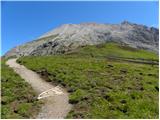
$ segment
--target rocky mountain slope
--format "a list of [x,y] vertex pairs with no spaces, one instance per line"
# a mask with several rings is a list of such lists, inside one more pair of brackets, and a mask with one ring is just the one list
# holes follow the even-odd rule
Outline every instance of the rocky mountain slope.
[[59,54],[67,52],[75,49],[82,46],[100,44],[108,42],[115,42],[133,47],[133,48],[144,49],[158,53],[159,35],[159,30],[155,28],[142,25],[134,24],[127,21],[125,21],[119,24],[98,24],[94,23],[72,24],[65,24],[41,36],[37,39],[22,45],[16,47],[12,49],[5,54],[5,57],[19,56],[38,55],[46,55]]

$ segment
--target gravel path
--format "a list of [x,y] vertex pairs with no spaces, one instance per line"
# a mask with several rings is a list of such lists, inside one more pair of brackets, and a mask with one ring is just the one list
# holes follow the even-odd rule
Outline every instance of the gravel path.
[[[63,93],[61,94],[57,94],[52,91],[46,92],[51,96],[42,98],[44,101],[44,105],[42,107],[40,112],[36,118],[41,119],[47,119],[65,118],[67,114],[70,110],[71,109],[71,105],[68,102],[69,97],[68,99],[69,94],[63,88],[59,88],[59,90]],[[30,84],[37,93],[37,94],[41,94],[41,93],[46,91],[50,89],[55,89],[53,88],[57,87],[50,84],[44,80],[36,73],[17,63],[16,64],[16,59],[10,59],[5,63],[8,65],[12,68],[13,68],[16,73],[18,74],[25,80]]]

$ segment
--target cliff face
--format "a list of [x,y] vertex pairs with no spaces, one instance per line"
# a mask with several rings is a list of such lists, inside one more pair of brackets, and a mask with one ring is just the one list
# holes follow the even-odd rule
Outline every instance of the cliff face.
[[100,44],[108,42],[116,42],[121,44],[125,44],[134,48],[143,49],[144,49],[158,53],[159,35],[159,30],[155,28],[142,25],[135,24],[125,21],[120,24],[98,24],[94,23],[74,24],[66,24],[59,27],[39,37],[38,39],[28,43],[16,47],[11,50],[5,54],[5,57],[17,56],[38,55],[48,55],[65,53],[65,52],[76,49],[78,47],[84,46],[87,45],[93,45]]

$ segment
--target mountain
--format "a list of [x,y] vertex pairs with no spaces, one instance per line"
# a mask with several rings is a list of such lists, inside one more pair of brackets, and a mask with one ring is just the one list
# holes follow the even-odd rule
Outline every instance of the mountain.
[[76,48],[88,45],[95,45],[104,43],[109,42],[114,42],[129,46],[135,48],[139,49],[143,49],[151,51],[158,53],[159,37],[159,31],[157,28],[149,27],[128,22],[129,21],[123,21],[122,23],[118,24],[101,24],[93,23],[71,24],[65,24],[55,29],[48,32],[41,36],[37,39],[22,45],[16,47],[12,49],[5,54],[5,58],[6,57],[18,56],[16,57],[22,56],[35,55],[33,56],[40,55],[50,55],[66,53],[67,52],[76,49]]

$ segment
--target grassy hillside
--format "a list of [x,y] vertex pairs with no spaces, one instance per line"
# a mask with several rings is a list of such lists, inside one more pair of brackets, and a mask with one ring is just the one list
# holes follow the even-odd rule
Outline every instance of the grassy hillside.
[[10,68],[6,65],[4,60],[2,60],[1,67],[1,105],[1,118],[4,119],[16,119],[29,118],[34,116],[37,112],[39,110],[40,104],[37,100],[36,102],[36,96],[33,90],[29,84],[28,84],[22,79]]
[[155,53],[146,51],[144,50],[140,50],[126,46],[127,45],[121,45],[114,43],[111,42],[111,43],[95,45],[93,46],[87,46],[77,49],[76,50],[69,53],[67,54],[71,54],[73,57],[73,55],[78,56],[84,56],[89,57],[87,56],[96,57],[117,57],[134,58],[140,58],[154,60],[158,60],[158,56]]
[[[143,50],[136,50],[132,48],[126,47],[122,47],[114,43],[109,43],[109,44],[94,46],[89,46],[77,49],[76,51],[68,53],[65,55],[52,56],[30,57],[23,57],[18,60],[18,62],[39,73],[49,82],[62,85],[67,88],[68,92],[70,92],[70,98],[69,102],[74,105],[73,109],[70,112],[66,118],[158,118],[158,93],[159,89],[158,82],[158,66],[151,63],[158,60],[158,56],[151,52],[147,52]],[[114,59],[110,59],[111,56],[115,58],[121,58],[120,60]],[[143,61],[147,61],[147,64],[143,64]],[[139,64],[135,61],[140,60]],[[131,61],[125,60],[129,58]]]

